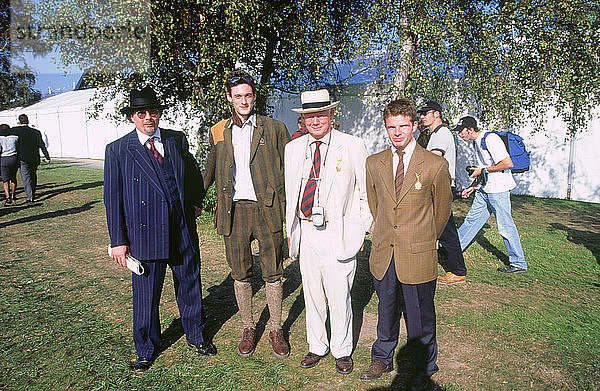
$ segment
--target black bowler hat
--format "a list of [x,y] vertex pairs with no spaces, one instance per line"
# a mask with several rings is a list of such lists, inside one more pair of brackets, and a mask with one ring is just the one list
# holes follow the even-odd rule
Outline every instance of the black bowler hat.
[[130,105],[125,107],[120,110],[123,114],[129,115],[135,111],[141,109],[163,109],[169,106],[161,105],[157,98],[154,90],[151,87],[147,86],[140,90],[131,90],[130,95]]
[[467,117],[462,117],[459,121],[457,125],[453,130],[455,132],[459,132],[459,133],[465,128],[472,128],[476,131],[478,130],[476,121],[473,117],[469,116],[465,116]]
[[442,108],[440,104],[438,102],[434,101],[428,101],[426,102],[425,102],[424,106],[419,109],[418,112],[419,114],[423,113],[427,113],[428,111],[433,110],[437,111],[441,113],[442,112]]

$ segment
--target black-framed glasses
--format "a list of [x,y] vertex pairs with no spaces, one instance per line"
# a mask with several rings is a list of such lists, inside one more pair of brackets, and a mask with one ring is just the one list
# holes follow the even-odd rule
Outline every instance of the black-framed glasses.
[[151,117],[154,118],[158,117],[160,110],[158,109],[149,109],[145,110],[139,110],[135,111],[135,115],[140,119],[144,119],[146,117],[147,113],[150,114]]
[[254,80],[249,76],[244,75],[242,76],[234,76],[229,79],[229,83],[233,85],[234,85],[240,82],[240,80],[250,85],[252,85],[254,84]]

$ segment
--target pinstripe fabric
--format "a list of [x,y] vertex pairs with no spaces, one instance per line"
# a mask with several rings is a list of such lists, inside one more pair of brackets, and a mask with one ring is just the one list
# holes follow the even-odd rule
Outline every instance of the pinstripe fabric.
[[134,340],[139,357],[151,357],[160,346],[160,325],[158,308],[167,262],[171,266],[175,282],[176,296],[183,326],[188,342],[197,344],[203,341],[202,334],[204,326],[201,301],[200,264],[196,227],[193,205],[200,205],[204,190],[197,162],[188,151],[188,144],[183,133],[161,128],[162,138],[165,149],[165,157],[161,166],[149,149],[141,145],[134,131],[107,146],[105,160],[104,200],[106,207],[108,228],[112,246],[127,244],[133,256],[143,261],[148,273],[142,276],[132,275],[134,334]]
[[392,165],[392,153],[390,148],[368,157],[366,163],[366,177],[368,202],[374,221],[372,232],[373,242],[370,257],[370,269],[375,278],[381,280],[385,274],[393,255],[398,279],[401,283],[414,284],[428,282],[437,278],[437,260],[436,241],[442,233],[450,215],[452,197],[450,187],[450,178],[447,161],[417,145],[407,168],[400,192],[400,197],[396,197]]

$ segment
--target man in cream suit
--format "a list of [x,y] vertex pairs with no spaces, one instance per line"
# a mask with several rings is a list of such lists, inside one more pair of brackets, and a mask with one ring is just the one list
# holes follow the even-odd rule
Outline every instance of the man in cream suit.
[[404,308],[407,331],[407,345],[417,371],[415,377],[410,380],[409,390],[426,390],[430,384],[430,376],[439,370],[436,364],[437,350],[434,299],[437,274],[437,255],[436,244],[450,216],[452,196],[447,161],[442,157],[425,150],[414,141],[413,134],[418,125],[416,108],[408,99],[399,99],[389,103],[383,113],[386,129],[392,145],[388,149],[368,157],[366,164],[366,175],[368,202],[374,221],[372,233],[373,240],[370,258],[370,269],[373,276],[374,287],[379,298],[378,313],[377,338],[372,347],[371,365],[360,377],[364,380],[374,379],[393,369],[393,358],[398,339],[401,308]]
[[[331,102],[326,89],[315,91],[306,91],[301,94],[302,108],[293,110],[301,114],[309,133],[291,141],[285,149],[286,226],[289,243],[289,253],[292,258],[299,257],[306,311],[307,341],[309,345],[309,352],[299,365],[303,368],[313,368],[330,350],[336,361],[336,370],[345,375],[352,371],[352,314],[350,293],[356,268],[356,253],[362,248],[365,232],[369,230],[372,220],[368,207],[365,184],[365,160],[367,155],[364,143],[361,139],[335,130],[332,126],[334,109],[340,102]],[[325,323],[327,316],[327,303],[329,307],[331,327],[331,343],[327,338]]]

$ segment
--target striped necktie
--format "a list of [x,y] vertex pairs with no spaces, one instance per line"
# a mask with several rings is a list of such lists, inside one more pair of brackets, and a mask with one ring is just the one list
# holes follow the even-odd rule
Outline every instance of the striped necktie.
[[404,170],[403,157],[404,153],[403,151],[395,150],[398,155],[399,159],[396,171],[395,179],[395,183],[396,199],[398,200],[400,197],[401,190],[404,177]]
[[163,157],[162,156],[155,147],[154,142],[155,139],[157,139],[157,137],[150,137],[148,141],[150,149],[154,156],[158,161],[159,163],[163,163],[162,162]]
[[312,167],[310,172],[309,177],[304,190],[300,208],[305,217],[309,217],[311,214],[314,201],[315,193],[317,186],[317,178],[319,178],[320,168],[321,162],[320,149],[319,147],[322,142],[320,141],[315,141],[315,149]]

